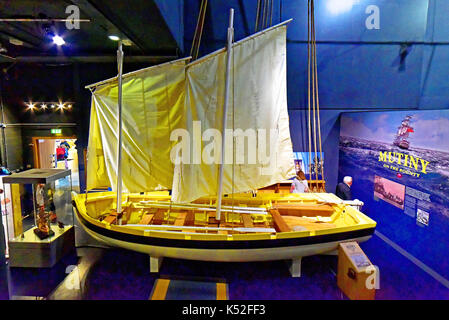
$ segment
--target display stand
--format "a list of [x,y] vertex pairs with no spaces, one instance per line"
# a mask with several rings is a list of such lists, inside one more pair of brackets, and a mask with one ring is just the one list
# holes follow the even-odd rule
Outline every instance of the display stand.
[[[377,274],[376,273],[377,271],[356,241],[340,243],[339,247],[338,262],[337,285],[350,300],[375,300],[375,283]],[[375,281],[371,281],[372,278]]]
[[9,239],[8,243],[9,249],[9,267],[29,267],[34,268],[53,267],[61,258],[74,249],[75,240],[73,214],[71,206],[71,192],[72,188],[70,175],[72,171],[63,169],[33,169],[14,174],[3,178],[3,184],[11,184],[12,212],[6,212],[7,215],[12,215],[13,222],[11,226],[14,230],[8,231]]
[[291,260],[291,264],[289,268],[290,273],[292,277],[301,277],[301,267],[302,257],[298,257],[300,258],[293,259]]
[[150,256],[150,273],[158,273],[160,269],[163,259],[163,257],[154,257]]
[[74,248],[74,226],[66,226],[62,228],[53,228],[54,235],[50,237],[50,241],[42,241],[31,229],[26,231],[22,240],[22,236],[17,237],[9,241],[10,254],[9,261],[9,267],[22,267],[43,268],[52,267],[64,256]]

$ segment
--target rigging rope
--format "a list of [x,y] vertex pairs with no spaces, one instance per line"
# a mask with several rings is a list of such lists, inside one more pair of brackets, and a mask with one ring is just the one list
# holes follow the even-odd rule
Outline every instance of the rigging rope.
[[[315,21],[314,6],[314,0],[308,0],[308,84],[308,130],[309,152],[309,176],[313,186],[312,191],[324,192],[324,184],[320,183],[319,178],[319,174],[321,174],[321,180],[324,180],[324,165],[322,149],[322,144],[320,124],[320,112],[319,105],[318,82],[317,61],[316,44]],[[314,164],[312,167],[312,154],[313,152]]]
[[203,31],[206,12],[208,0],[202,0],[200,7],[197,23],[195,30],[194,36],[190,53],[192,60],[196,60],[198,56],[200,44]]
[[311,123],[310,94],[310,25],[310,0],[308,0],[308,38],[307,47],[308,53],[307,51],[308,67],[308,130],[309,156],[309,180],[313,181],[312,174],[312,161],[311,157],[312,153],[311,132]]
[[257,32],[270,26],[272,26],[273,10],[273,1],[275,0],[258,0],[256,12],[255,31],[256,32]]
[[261,7],[261,1],[263,0],[258,0],[258,2],[256,12],[255,30],[256,33],[258,30],[258,25],[260,13]]
[[319,148],[319,152],[320,156],[319,158],[320,168],[322,180],[324,180],[324,171],[323,162],[324,162],[322,150],[321,130],[320,119],[319,95],[318,86],[317,62],[316,46],[315,25],[315,18],[313,15],[313,30],[314,28],[313,35],[315,52],[314,56],[315,66],[314,64],[315,70],[315,79],[316,101],[317,115],[318,128]]

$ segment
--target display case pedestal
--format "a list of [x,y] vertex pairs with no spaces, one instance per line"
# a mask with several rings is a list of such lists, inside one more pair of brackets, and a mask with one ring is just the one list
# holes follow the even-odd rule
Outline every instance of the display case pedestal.
[[15,267],[42,268],[51,268],[63,257],[74,249],[74,226],[65,226],[63,229],[56,226],[52,228],[54,235],[43,240],[39,239],[32,229],[25,232],[23,236],[19,236],[9,241],[9,267]]

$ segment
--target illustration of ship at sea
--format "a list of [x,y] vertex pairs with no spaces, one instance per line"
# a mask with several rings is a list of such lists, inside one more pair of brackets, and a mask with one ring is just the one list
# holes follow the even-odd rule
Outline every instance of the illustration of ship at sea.
[[[87,172],[87,193],[75,195],[73,203],[77,217],[84,229],[94,238],[110,246],[120,247],[148,254],[152,263],[163,257],[211,261],[254,261],[292,259],[336,250],[340,242],[348,240],[365,241],[373,234],[376,222],[330,193],[306,193],[254,192],[259,189],[285,181],[295,176],[292,146],[287,107],[286,82],[286,43],[287,21],[264,30],[237,42],[232,41],[232,19],[230,19],[227,47],[191,62],[186,58],[121,75],[122,52],[119,44],[119,76],[88,86],[92,93]],[[177,137],[191,137],[217,127],[224,137],[224,142],[214,156],[235,158],[239,155],[235,141],[224,129],[240,129],[244,132],[276,132],[271,138],[260,135],[259,139],[270,139],[270,161],[264,163],[236,162],[205,163],[201,157],[211,145],[210,139],[182,140],[191,152],[179,152],[180,143],[170,138],[177,132]],[[264,150],[256,142],[257,154]]]
[[396,146],[403,149],[409,149],[410,145],[410,143],[407,139],[409,138],[409,134],[414,132],[413,128],[410,124],[412,117],[413,116],[407,115],[402,121],[400,127],[399,125],[398,130],[393,143]]

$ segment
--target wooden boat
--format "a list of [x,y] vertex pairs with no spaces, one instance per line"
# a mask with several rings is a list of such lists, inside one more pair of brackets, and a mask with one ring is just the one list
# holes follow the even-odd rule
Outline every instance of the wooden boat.
[[[186,58],[122,76],[119,58],[119,77],[89,86],[93,93],[88,154],[87,179],[87,190],[109,186],[115,192],[98,192],[74,195],[73,204],[79,221],[88,234],[105,244],[145,253],[154,258],[164,257],[211,261],[253,261],[291,259],[334,251],[341,241],[365,241],[373,234],[376,223],[356,209],[344,203],[333,194],[319,193],[294,194],[279,192],[281,183],[295,175],[288,119],[286,92],[286,25],[288,21],[232,44],[228,40],[228,47],[186,65]],[[264,170],[271,167],[266,163],[225,164],[225,143],[221,144],[221,163],[172,162],[171,154],[175,147],[170,135],[174,128],[185,128],[186,134],[195,133],[194,121],[201,122],[208,130],[221,125],[221,130],[230,126],[244,130],[275,130],[276,136],[270,147],[275,165],[268,175]],[[227,111],[230,78],[234,81],[233,104],[242,106],[235,114]],[[122,118],[121,95],[122,79],[125,90],[124,122]],[[234,66],[231,78],[231,55],[225,53],[234,52]],[[232,125],[221,124],[221,119],[232,118]],[[232,144],[234,158],[238,149]],[[265,188],[261,193],[249,192]],[[168,188],[172,191],[155,191]],[[218,108],[223,102],[223,112]],[[277,184],[273,189],[265,187]]]
[[255,261],[289,259],[335,251],[340,242],[353,240],[361,242],[368,240],[375,230],[376,222],[352,207],[344,204],[333,194],[262,194],[254,197],[250,194],[240,194],[230,198],[223,198],[223,214],[220,221],[215,219],[215,198],[202,198],[189,205],[176,205],[170,202],[170,195],[166,192],[154,192],[142,194],[125,194],[123,204],[124,212],[121,218],[117,216],[113,207],[116,199],[116,194],[112,192],[100,192],[87,195],[81,194],[74,197],[74,205],[77,217],[88,234],[107,245],[119,247],[148,254],[152,257],[164,257],[210,261]]

